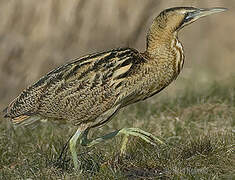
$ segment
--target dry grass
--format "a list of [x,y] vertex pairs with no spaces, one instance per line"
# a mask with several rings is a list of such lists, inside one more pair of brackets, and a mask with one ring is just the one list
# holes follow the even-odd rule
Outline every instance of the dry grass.
[[93,138],[118,128],[136,126],[148,131],[158,136],[164,140],[167,145],[161,145],[154,147],[144,142],[137,138],[131,137],[128,145],[127,154],[124,158],[119,156],[121,141],[120,137],[92,148],[86,148],[78,146],[79,159],[81,164],[82,175],[73,170],[73,166],[69,151],[64,152],[63,156],[59,159],[60,153],[65,143],[74,130],[73,128],[66,125],[60,125],[48,122],[40,124],[36,127],[26,128],[21,128],[13,131],[8,122],[2,122],[0,128],[0,179],[24,179],[28,178],[41,179],[75,179],[79,177],[83,179],[178,179],[186,178],[187,179],[230,179],[234,178],[234,169],[235,159],[234,148],[235,140],[234,136],[235,114],[235,102],[234,91],[235,89],[233,80],[229,85],[222,85],[216,84],[208,88],[203,92],[187,89],[178,97],[172,98],[161,96],[157,102],[148,103],[142,102],[127,108],[110,122],[108,125],[102,128],[93,130],[92,134]]

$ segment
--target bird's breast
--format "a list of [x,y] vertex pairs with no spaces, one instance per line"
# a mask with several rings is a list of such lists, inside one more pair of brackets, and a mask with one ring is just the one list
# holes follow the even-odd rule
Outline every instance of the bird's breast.
[[176,78],[178,76],[182,69],[184,64],[184,59],[185,59],[183,46],[181,42],[177,39],[179,38],[173,38],[171,44],[171,48],[174,58],[173,63],[174,61],[174,69],[176,74]]
[[144,64],[140,71],[139,70],[138,79],[137,83],[140,90],[140,98],[145,99],[152,96],[156,94],[162,90],[169,85],[172,81],[176,79],[180,72],[183,66],[184,57],[183,54],[183,47],[179,44],[175,44],[176,47],[177,45],[177,50],[176,48],[170,51],[166,51],[166,53],[164,54],[160,54],[155,57],[155,59],[151,59],[148,63]]

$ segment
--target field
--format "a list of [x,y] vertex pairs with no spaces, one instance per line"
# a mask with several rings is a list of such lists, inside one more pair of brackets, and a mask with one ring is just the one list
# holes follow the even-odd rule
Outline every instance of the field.
[[[167,144],[154,147],[137,138],[130,137],[127,150],[125,157],[118,156],[122,139],[123,138],[119,137],[106,143],[90,148],[82,148],[78,146],[79,157],[83,174],[80,179],[89,179],[153,179],[157,178],[166,179],[180,178],[191,179],[233,179],[235,174],[234,167],[235,162],[234,145],[235,141],[234,137],[235,113],[235,90],[234,81],[230,81],[227,85],[223,85],[215,83],[200,93],[192,89],[188,88],[178,96],[174,98],[170,98],[163,95],[155,101],[142,102],[131,106],[125,109],[106,126],[102,128],[94,130],[92,136],[96,137],[100,135],[122,127],[141,127],[145,130],[150,132],[162,139]],[[52,123],[40,123],[35,127],[21,128],[14,131],[10,128],[8,122],[2,122],[0,129],[0,135],[1,139],[0,144],[0,179],[25,179],[29,178],[38,179],[62,179],[67,178],[76,179],[79,175],[73,169],[72,161],[68,152],[65,152],[59,160],[60,153],[64,144],[75,129],[64,125],[60,125]]]
[[174,6],[186,6],[209,7],[217,6],[228,7],[230,11],[206,18],[184,29],[178,36],[185,46],[186,60],[185,66],[178,79],[161,93],[145,101],[126,107],[104,127],[93,129],[90,134],[91,139],[125,127],[137,127],[153,134],[166,143],[155,147],[148,144],[136,137],[130,137],[125,156],[120,156],[120,149],[122,142],[122,136],[90,148],[77,146],[82,174],[74,170],[70,153],[67,148],[61,153],[64,146],[71,135],[77,130],[71,124],[59,124],[55,122],[41,122],[28,127],[14,129],[10,121],[0,117],[0,179],[122,179],[235,179],[235,146],[235,77],[234,68],[235,36],[231,36],[235,27],[233,22],[235,5],[232,1],[193,0],[189,1],[133,0],[102,0],[98,2],[81,0],[68,2],[49,0],[47,2],[0,0],[0,109],[2,109],[26,87],[50,70],[75,57],[90,53],[118,47],[129,46],[143,51],[145,47],[145,35],[152,20],[162,9]]

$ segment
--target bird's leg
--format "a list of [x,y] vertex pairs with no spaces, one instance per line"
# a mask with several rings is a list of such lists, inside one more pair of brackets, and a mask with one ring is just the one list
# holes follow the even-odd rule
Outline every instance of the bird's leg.
[[74,165],[75,170],[76,169],[79,169],[78,160],[77,154],[76,151],[76,145],[78,138],[81,138],[81,136],[84,132],[85,131],[81,131],[79,128],[70,140],[69,142],[70,146],[70,150],[71,152]]
[[81,145],[87,146],[90,147],[101,142],[103,142],[114,137],[118,135],[123,134],[126,136],[124,139],[121,149],[121,153],[125,153],[124,152],[126,149],[126,145],[128,140],[128,136],[130,135],[139,137],[145,141],[155,146],[157,145],[156,142],[158,142],[162,144],[164,144],[163,142],[156,137],[149,133],[142,130],[138,128],[124,128],[110,133],[101,137],[99,137],[95,139],[91,140],[87,138],[88,130],[87,132],[86,130],[82,136],[81,141]]
[[127,153],[126,152],[128,140],[129,135],[125,134],[123,138],[121,147],[120,151],[120,155],[123,156]]
[[116,136],[117,136],[120,130],[115,131],[105,135],[101,137],[99,137],[95,139],[88,139],[87,137],[88,133],[88,129],[87,132],[86,130],[82,136],[81,141],[81,145],[85,146],[90,147],[99,143],[103,142]]

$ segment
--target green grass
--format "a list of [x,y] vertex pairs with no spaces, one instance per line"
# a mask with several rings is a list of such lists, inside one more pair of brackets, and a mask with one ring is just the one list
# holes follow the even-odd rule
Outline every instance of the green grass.
[[68,138],[74,133],[75,129],[71,126],[65,124],[61,125],[49,122],[39,124],[35,127],[21,128],[13,130],[9,122],[5,121],[1,121],[0,126],[0,179],[79,179],[121,179],[230,179],[235,178],[235,155],[234,150],[235,140],[234,136],[235,124],[235,84],[233,81],[227,84],[215,84],[199,92],[189,88],[179,92],[173,98],[162,95],[155,97],[150,100],[129,106],[125,109],[106,126],[92,131],[91,136],[98,136],[122,127],[139,127],[161,138],[167,145],[161,145],[154,147],[135,137],[131,137],[128,143],[127,153],[125,157],[120,157],[119,152],[122,138],[118,137],[112,140],[94,147],[88,148],[77,146],[82,169],[83,173],[81,174],[73,170],[73,166],[69,151],[63,154],[62,158],[58,160],[61,151]]

